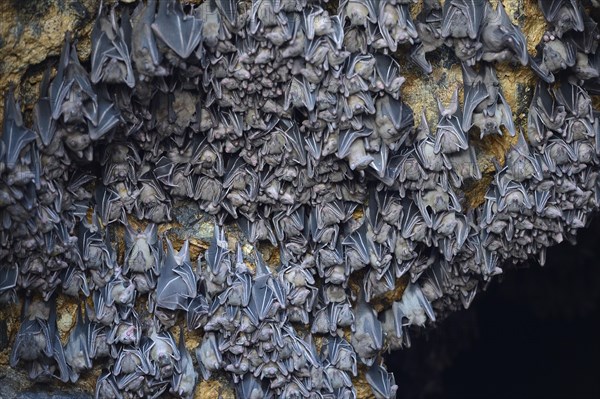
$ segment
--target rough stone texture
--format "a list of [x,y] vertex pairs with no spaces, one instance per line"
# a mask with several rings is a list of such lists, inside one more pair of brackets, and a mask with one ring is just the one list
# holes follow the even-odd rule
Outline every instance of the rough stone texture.
[[[91,0],[8,0],[0,2],[0,92],[4,93],[11,84],[18,86],[24,109],[30,109],[33,105],[37,92],[37,86],[41,78],[41,73],[49,61],[60,54],[66,31],[76,32],[79,39],[78,51],[81,57],[88,58],[90,50],[90,36],[92,25],[99,1]],[[0,106],[0,118],[3,116],[3,102]]]
[[26,374],[18,370],[13,369],[9,367],[0,367],[0,398],[5,399],[91,399],[93,395],[81,389],[70,387],[66,389],[42,382],[34,383],[29,380]]

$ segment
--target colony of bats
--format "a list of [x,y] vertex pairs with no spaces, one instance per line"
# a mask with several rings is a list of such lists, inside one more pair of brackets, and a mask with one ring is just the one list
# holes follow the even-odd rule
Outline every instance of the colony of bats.
[[[422,0],[416,18],[411,17],[412,0],[342,0],[338,3],[304,0],[205,1],[198,5],[184,5],[172,0],[101,6],[93,31],[90,62],[82,66],[72,36],[68,34],[55,73],[45,72],[31,125],[26,127],[12,90],[6,93],[0,153],[0,300],[11,303],[22,297],[22,321],[12,347],[11,365],[26,368],[31,378],[55,377],[73,383],[96,364],[105,365],[96,385],[96,398],[192,397],[198,380],[219,373],[234,383],[239,398],[352,398],[357,395],[352,381],[361,363],[376,398],[394,398],[398,387],[383,363],[382,353],[410,345],[408,326],[421,326],[441,312],[470,304],[476,293],[504,264],[536,256],[543,262],[547,246],[573,238],[599,204],[598,167],[600,124],[590,96],[600,94],[598,43],[600,32],[593,18],[597,1],[553,0],[538,2],[548,25],[536,54],[528,54],[524,32],[510,20],[500,0],[495,8],[486,0]],[[397,59],[410,60],[426,74],[433,70],[428,58],[443,47],[463,69],[464,98],[456,90],[449,104],[439,103],[438,122],[431,130],[424,115],[415,115],[401,94],[405,79]],[[187,242],[179,249],[158,232],[157,224],[171,221],[171,209],[190,200],[215,219],[215,233],[207,252],[192,260]],[[539,77],[529,111],[526,131],[519,130],[495,72],[498,62],[531,67]],[[513,135],[515,143],[500,161],[482,205],[472,210],[465,202],[465,186],[482,179],[474,142],[490,135]],[[269,242],[279,250],[279,265],[268,265],[257,251],[249,253],[228,244],[226,230],[236,222],[248,243]],[[61,342],[56,323],[56,296],[80,298],[77,320],[66,343]],[[401,281],[408,281],[401,299],[377,314],[371,300],[393,290]],[[183,329],[200,332],[203,339],[192,355],[184,346]],[[125,228],[125,254],[117,254],[115,226]],[[131,228],[130,218],[149,222],[144,230]],[[358,292],[350,289],[349,280],[360,282]]]

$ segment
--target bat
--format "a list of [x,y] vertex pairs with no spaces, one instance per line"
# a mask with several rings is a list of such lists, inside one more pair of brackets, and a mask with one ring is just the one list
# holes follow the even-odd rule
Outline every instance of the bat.
[[90,291],[85,273],[78,267],[73,265],[65,269],[61,272],[62,292],[66,294],[71,296],[78,297],[80,290],[87,298],[90,294]]
[[34,108],[34,121],[35,131],[38,133],[43,145],[47,148],[52,141],[56,132],[56,123],[52,115],[52,110],[51,101],[49,97],[50,71],[48,67],[44,72],[40,86],[39,98]]
[[206,380],[210,379],[212,372],[219,370],[224,364],[220,350],[219,350],[216,337],[214,333],[206,333],[203,337],[202,343],[196,348],[195,353],[202,376]]
[[[355,251],[361,263],[365,265],[369,263],[369,246],[367,240],[367,226],[363,223],[358,229],[347,236],[342,240],[342,245],[346,246]],[[347,249],[346,252],[347,255]]]
[[414,44],[414,40],[419,37],[415,26],[410,14],[408,6],[403,4],[394,4],[383,1],[379,2],[378,25],[380,31],[389,49],[394,53],[398,48],[398,44],[407,43]]
[[186,316],[187,326],[189,330],[194,330],[199,328],[205,325],[207,320],[209,310],[209,306],[208,302],[206,298],[203,294],[199,293],[198,295],[190,301],[186,312]]
[[158,267],[160,260],[160,252],[158,248],[158,244],[157,225],[153,223],[149,223],[143,232],[140,230],[134,230],[126,220],[125,227],[125,245],[126,249],[125,256],[125,260],[123,268],[123,273],[128,274],[130,270],[133,272],[143,272],[152,271],[158,276]]
[[146,376],[151,374],[150,365],[148,364],[148,360],[145,355],[139,347],[129,346],[123,346],[119,351],[116,358],[112,372],[116,376],[123,376],[131,374]]
[[381,365],[373,364],[368,370],[365,375],[368,383],[371,387],[376,398],[387,399],[395,398],[398,387],[395,383],[395,381],[393,373],[388,373],[386,369]]
[[241,383],[236,384],[236,388],[237,396],[241,398],[272,398],[269,388],[263,382],[264,380],[257,378],[251,373],[245,373],[241,379]]
[[224,231],[219,228],[218,225],[215,225],[214,235],[208,248],[205,255],[207,263],[212,273],[216,275],[220,273],[224,265],[228,268],[230,264],[229,253]]
[[442,7],[438,0],[429,0],[424,1],[422,10],[417,16],[415,26],[420,42],[413,46],[410,56],[411,60],[423,70],[426,74],[430,74],[433,70],[431,65],[425,56],[427,52],[431,52],[443,45],[444,39],[441,34],[442,20],[443,20],[442,11]]
[[459,38],[463,38],[467,37],[473,41],[479,38],[481,26],[483,21],[485,6],[484,0],[451,0],[443,3],[441,35],[444,38],[450,37]]
[[23,121],[19,105],[15,102],[14,95],[14,88],[11,87],[5,97],[4,109],[3,132],[1,140],[0,158],[5,164],[7,168],[11,169],[15,168],[21,157],[21,153],[27,145],[35,140],[36,136],[35,132],[23,126]]
[[30,379],[35,379],[41,376],[53,376],[64,382],[69,381],[69,367],[66,362],[62,345],[60,341],[60,336],[56,324],[56,306],[55,299],[53,295],[48,302],[32,301],[29,297],[25,299],[22,310],[22,322],[14,343],[10,358],[10,367],[16,367],[21,360],[26,361]]
[[66,362],[70,367],[70,379],[73,383],[77,382],[82,371],[91,369],[93,365],[91,356],[90,355],[89,338],[88,334],[90,321],[87,317],[87,313],[82,314],[82,307],[80,302],[77,309],[77,321],[71,332],[67,343],[64,350],[64,355]]
[[95,394],[95,399],[111,398],[118,399],[123,399],[120,388],[118,387],[116,382],[115,377],[110,371],[105,369],[99,377],[96,383]]
[[117,84],[124,83],[132,89],[135,85],[135,78],[131,62],[130,53],[131,36],[132,32],[130,17],[127,9],[121,10],[121,27],[117,26],[117,18],[115,14],[115,8],[112,6],[109,16],[103,11],[101,4],[91,35],[92,41],[92,45],[90,58],[91,62],[91,69],[90,80],[95,84],[101,82]]
[[478,74],[468,66],[463,64],[463,79],[465,83],[465,110],[463,114],[462,127],[465,132],[475,125],[479,128],[481,137],[493,133],[497,133],[501,134],[500,125],[505,126],[511,136],[516,135],[511,109],[503,94],[494,67],[490,64],[485,64]]
[[182,4],[173,0],[159,1],[157,14],[151,26],[154,33],[172,50],[183,59],[187,59],[194,51],[198,46],[202,40],[202,21],[193,15],[186,15],[183,10]]
[[96,204],[95,211],[99,218],[101,224],[105,226],[118,220],[124,220],[124,211],[121,205],[121,199],[118,193],[112,189],[101,185],[96,185],[95,196]]
[[540,43],[537,47],[537,53],[536,57],[529,56],[529,64],[534,72],[543,80],[549,84],[554,83],[555,80],[554,73],[566,69],[575,65],[577,60],[577,51],[572,41],[556,39]]
[[173,311],[178,309],[187,310],[189,299],[197,296],[197,290],[196,277],[190,263],[189,254],[189,243],[187,239],[177,255],[176,254],[169,239],[166,237],[167,247],[167,252],[166,257],[162,261],[160,272],[157,282],[155,302],[158,307]]
[[396,100],[399,100],[400,94],[400,88],[406,79],[400,75],[400,67],[396,60],[388,55],[378,53],[375,56],[375,62],[376,84],[381,87]]
[[100,139],[118,125],[122,120],[119,110],[112,101],[110,101],[106,88],[102,88],[97,97],[97,121],[92,121],[88,120],[88,130],[91,140],[95,141]]
[[172,334],[168,331],[158,331],[158,326],[156,320],[153,320],[153,324],[150,329],[148,335],[142,345],[144,354],[147,358],[151,367],[154,371],[154,377],[159,380],[166,377],[170,377],[177,372],[181,372],[180,364],[181,356]]
[[171,385],[171,392],[176,394],[183,399],[191,399],[193,396],[197,381],[197,374],[195,370],[191,356],[185,345],[184,335],[182,326],[180,328],[180,334],[179,338],[178,349],[180,356],[180,371],[174,373]]
[[501,2],[499,2],[495,13],[491,11],[491,6],[486,4],[486,14],[481,33],[481,41],[483,45],[481,49],[481,59],[486,62],[515,60],[519,62],[524,66],[528,64],[528,56],[526,39],[519,27],[512,23]]
[[18,264],[13,267],[6,266],[0,267],[0,303],[12,303],[16,302],[16,293],[14,289],[16,286],[19,273]]
[[161,65],[163,55],[159,52],[153,32],[152,25],[155,20],[156,0],[149,0],[147,4],[140,3],[133,12],[131,20],[132,25],[131,42],[131,59],[137,70],[141,75],[152,76],[166,76],[169,71]]
[[564,33],[573,30],[580,32],[584,30],[584,21],[582,15],[582,9],[580,3],[576,0],[550,0],[546,1],[538,0],[539,6],[543,14],[547,21],[553,24],[556,36],[557,35],[560,39]]
[[437,128],[434,145],[434,153],[438,154],[441,152],[445,154],[453,153],[465,150],[469,147],[467,135],[463,129],[462,124],[462,117],[461,112],[458,106],[458,93],[456,89],[448,107],[444,107],[438,98],[438,107],[440,115]]
[[333,33],[333,27],[328,14],[324,12],[323,8],[316,6],[308,6],[303,9],[303,22],[306,38],[310,41],[314,40],[316,36],[326,36]]
[[338,10],[338,14],[345,25],[347,20],[349,19],[350,27],[361,26],[365,28],[370,24],[377,24],[377,14],[376,3],[372,0],[343,0],[339,2]]
[[371,306],[365,302],[364,295],[362,291],[355,308],[355,317],[354,330],[351,336],[351,343],[355,350],[358,357],[365,365],[370,366],[374,363],[376,357],[383,347],[383,332],[380,320],[378,320],[375,312]]

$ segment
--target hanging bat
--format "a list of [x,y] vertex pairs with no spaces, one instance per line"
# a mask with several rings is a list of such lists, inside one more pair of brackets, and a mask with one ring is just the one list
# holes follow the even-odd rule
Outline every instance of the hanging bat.
[[95,141],[100,139],[118,125],[122,121],[120,113],[118,109],[109,97],[105,87],[103,87],[100,91],[97,98],[97,120],[94,121],[88,120],[88,130],[91,140]]
[[89,326],[90,322],[85,311],[82,313],[82,307],[80,302],[77,309],[77,321],[71,332],[67,343],[64,350],[64,354],[66,362],[70,367],[70,380],[74,383],[78,381],[81,371],[92,369],[92,362],[90,354],[89,342]]
[[108,370],[104,370],[102,374],[98,378],[96,383],[95,394],[95,399],[102,399],[106,398],[123,399],[123,397],[115,379],[115,376]]
[[180,371],[174,373],[171,385],[171,392],[177,394],[180,398],[187,399],[191,399],[193,396],[197,381],[197,374],[194,367],[191,355],[185,346],[184,336],[182,327],[180,327],[180,334],[178,348],[181,358],[180,363]]
[[479,128],[481,137],[494,133],[503,134],[499,127],[504,125],[512,137],[516,134],[511,110],[509,105],[504,97],[493,65],[489,64],[484,64],[478,73],[468,66],[463,63],[463,79],[465,86],[465,103],[463,116],[461,125],[465,132],[475,125]]
[[444,38],[450,37],[457,38],[468,38],[472,40],[478,39],[483,19],[485,8],[485,4],[484,0],[450,0],[444,2],[442,13],[442,19],[441,36]]
[[56,307],[54,295],[48,302],[33,301],[27,296],[23,305],[21,326],[15,340],[11,354],[10,361],[11,367],[16,367],[21,360],[26,361],[30,379],[34,379],[43,376],[53,376],[64,382],[69,380],[70,371],[65,359],[64,353],[56,323]]
[[365,302],[364,296],[364,292],[361,292],[355,310],[355,319],[354,330],[351,336],[351,343],[359,358],[364,365],[371,366],[374,362],[376,357],[383,347],[383,332],[380,320],[378,320],[375,312],[371,306]]
[[152,29],[152,25],[155,20],[156,0],[149,0],[147,4],[139,3],[132,15],[131,20],[132,24],[131,47],[131,58],[137,70],[141,75],[152,76],[167,76],[168,70],[160,65],[162,61],[162,55],[158,49]]
[[395,398],[398,387],[395,383],[395,381],[393,373],[388,373],[386,369],[382,365],[373,364],[366,373],[366,378],[368,383],[371,387],[376,399],[390,399]]
[[196,277],[190,263],[189,254],[189,242],[186,240],[179,253],[175,254],[171,241],[166,237],[167,247],[167,252],[166,256],[162,261],[155,294],[155,302],[156,306],[169,310],[187,310],[189,299],[197,296],[197,288]]
[[158,246],[157,225],[153,223],[149,223],[143,232],[140,230],[134,230],[127,221],[125,224],[125,246],[126,250],[123,271],[124,274],[128,274],[130,270],[133,272],[144,272],[151,271],[158,275],[158,268],[160,260],[160,253]]
[[580,32],[584,30],[583,11],[579,1],[577,0],[539,0],[539,5],[546,20],[554,26],[554,32],[558,38],[562,38],[562,35],[566,32],[573,30]]
[[[349,255],[357,257],[356,261],[357,261],[364,266],[368,264],[370,260],[369,255],[369,245],[367,239],[367,226],[363,223],[360,228],[353,232],[342,240],[342,245],[349,247],[345,251],[345,256],[348,260]],[[353,250],[351,254],[348,249]]]
[[117,24],[117,18],[115,14],[115,8],[111,7],[110,14],[106,15],[101,4],[98,15],[91,34],[91,41],[92,45],[90,57],[91,63],[91,72],[90,76],[92,83],[96,84],[100,82],[119,84],[117,83],[124,83],[132,89],[135,85],[135,78],[130,57],[131,29],[130,17],[126,8],[121,11],[121,28]]
[[448,107],[444,107],[438,98],[438,108],[440,116],[438,123],[435,139],[434,150],[436,154],[440,153],[447,154],[458,152],[469,147],[467,135],[462,126],[462,114],[458,105],[458,91],[455,90]]
[[483,45],[481,49],[481,59],[486,62],[501,61],[499,62],[516,60],[524,66],[528,64],[528,56],[526,40],[520,28],[512,23],[503,6],[502,2],[498,2],[496,13],[492,12],[490,4],[486,4],[486,13],[485,18],[481,32],[481,41]]
[[419,38],[420,42],[413,46],[410,56],[411,60],[420,67],[425,73],[430,74],[433,70],[431,65],[424,55],[435,50],[443,45],[444,41],[441,32],[442,22],[443,18],[442,13],[442,7],[438,0],[424,0],[422,10],[417,16],[415,25]]
[[195,15],[186,15],[180,2],[172,0],[159,1],[158,10],[154,21],[151,25],[153,31],[167,46],[183,59],[187,59],[202,41],[202,20],[196,18]]
[[43,145],[47,148],[52,141],[56,132],[56,123],[52,115],[51,101],[49,96],[50,70],[48,67],[44,72],[40,86],[39,98],[34,108],[34,123],[35,129],[39,135]]
[[77,298],[79,295],[80,290],[86,297],[90,295],[90,291],[88,285],[87,278],[84,272],[76,265],[72,265],[65,269],[61,272],[62,292],[66,294]]
[[23,121],[19,105],[15,102],[14,95],[14,88],[11,87],[5,97],[3,127],[3,132],[0,144],[0,160],[5,164],[8,169],[13,169],[21,159],[21,152],[27,145],[35,140],[36,136],[35,132],[23,126]]
[[221,353],[218,346],[216,337],[214,333],[206,333],[204,336],[201,344],[196,348],[195,353],[201,373],[204,379],[208,380],[213,372],[219,370],[224,364]]

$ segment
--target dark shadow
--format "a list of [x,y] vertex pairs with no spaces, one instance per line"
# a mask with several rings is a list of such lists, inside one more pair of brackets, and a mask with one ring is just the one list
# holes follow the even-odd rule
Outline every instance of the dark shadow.
[[486,292],[478,294],[469,310],[454,313],[434,329],[413,335],[412,348],[387,357],[388,368],[395,373],[399,398],[600,398],[600,219],[595,219],[593,224],[579,235],[577,247],[564,243],[549,250],[546,266],[542,268],[535,262],[505,271],[504,276],[490,284]]

